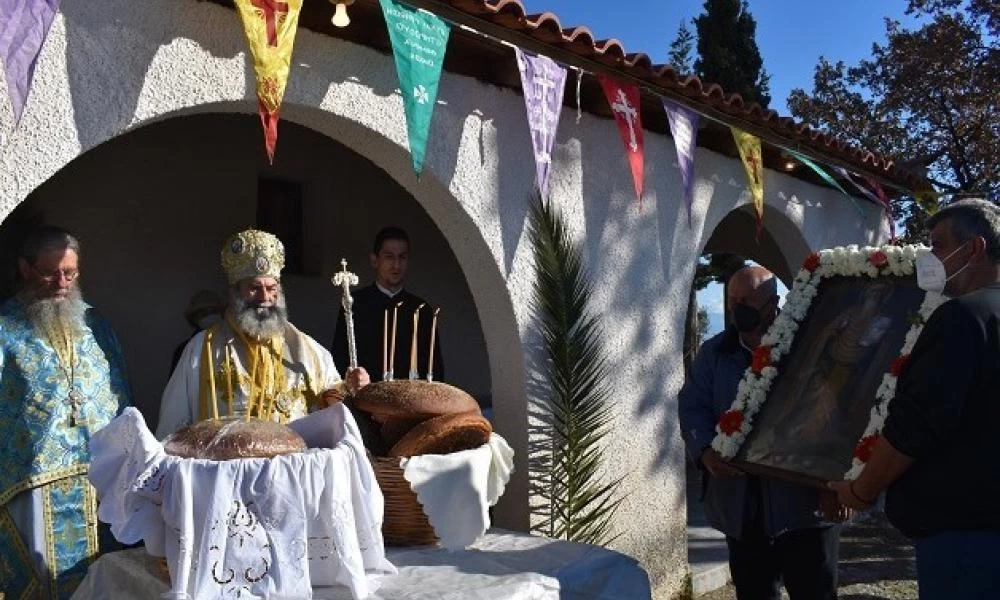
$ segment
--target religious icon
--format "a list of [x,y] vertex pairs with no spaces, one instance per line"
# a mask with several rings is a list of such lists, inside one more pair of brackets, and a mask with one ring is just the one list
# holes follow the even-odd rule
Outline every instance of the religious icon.
[[840,479],[850,467],[854,448],[868,421],[878,387],[897,356],[911,325],[910,317],[918,311],[924,295],[913,278],[891,277],[835,277],[823,282],[806,318],[797,333],[790,354],[758,415],[753,429],[736,458],[747,463],[790,471],[822,480]]

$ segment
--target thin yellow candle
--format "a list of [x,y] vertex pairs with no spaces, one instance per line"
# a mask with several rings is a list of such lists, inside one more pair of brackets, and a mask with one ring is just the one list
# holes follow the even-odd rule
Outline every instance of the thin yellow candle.
[[215,420],[219,419],[215,381],[212,341],[212,331],[206,332],[206,343],[208,346],[208,351],[206,352],[208,373],[210,390],[212,403],[212,413]]
[[382,374],[384,378],[388,368],[388,317],[389,311],[387,307],[384,312],[383,337],[383,363]]
[[228,343],[224,347],[224,361],[225,359],[224,375],[226,379],[227,401],[227,412],[228,416],[232,417],[234,408],[234,397],[232,385],[232,362],[230,358],[230,347]]
[[257,359],[256,355],[250,356],[251,362],[251,373],[249,385],[249,394],[247,398],[245,417],[246,422],[249,422],[252,415],[256,393],[256,383]]
[[427,381],[433,381],[433,376],[434,353],[436,329],[438,319],[438,315],[441,309],[440,308],[436,308],[433,313],[430,339],[429,358],[427,377]]
[[400,302],[394,306],[393,311],[392,331],[391,338],[391,343],[389,359],[389,372],[393,375],[389,375],[391,380],[394,376],[394,363],[396,340],[398,310],[404,303]]
[[410,358],[409,375],[410,379],[418,379],[417,360],[417,337],[419,321],[419,313],[425,304],[420,304],[414,312],[413,319],[413,327],[411,339]]

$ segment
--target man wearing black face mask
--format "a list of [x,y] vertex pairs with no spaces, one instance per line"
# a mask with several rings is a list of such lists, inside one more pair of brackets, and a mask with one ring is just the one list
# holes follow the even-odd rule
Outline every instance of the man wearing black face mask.
[[710,446],[721,414],[730,408],[736,396],[738,383],[751,363],[753,349],[760,345],[761,338],[776,317],[778,310],[777,281],[770,272],[758,265],[741,269],[729,279],[727,302],[734,326],[703,343],[679,396],[681,430],[689,453],[703,471],[703,499],[705,512],[712,526],[726,535],[730,569],[739,600],[778,600],[782,581],[792,600],[822,600],[836,598],[839,527],[816,513],[822,498],[818,490],[781,481],[746,475],[728,463]]
[[926,221],[931,231],[931,252],[917,258],[918,285],[953,298],[931,314],[900,377],[881,436],[865,469],[855,481],[830,482],[843,504],[857,508],[869,507],[886,488],[886,514],[895,527],[914,540],[920,598],[924,600],[996,598],[1000,585],[1000,463],[996,458],[997,430],[1000,416],[1000,208],[983,200],[962,200],[946,207]]

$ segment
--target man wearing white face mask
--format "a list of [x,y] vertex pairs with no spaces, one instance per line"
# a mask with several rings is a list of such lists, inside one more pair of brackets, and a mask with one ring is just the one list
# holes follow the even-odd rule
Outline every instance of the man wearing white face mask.
[[929,318],[899,380],[882,435],[865,470],[855,482],[830,482],[844,506],[867,508],[887,488],[886,513],[895,526],[914,540],[921,600],[960,598],[964,600],[996,598],[1000,584],[1000,462],[996,457],[996,429],[1000,421],[1000,207],[983,200],[965,200],[949,205],[929,219],[932,251],[918,260],[918,283],[922,288],[952,297]]

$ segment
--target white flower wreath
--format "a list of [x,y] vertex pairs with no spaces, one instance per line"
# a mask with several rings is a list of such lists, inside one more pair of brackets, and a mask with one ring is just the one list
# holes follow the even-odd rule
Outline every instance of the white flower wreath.
[[[900,246],[887,245],[879,247],[839,247],[812,254],[805,260],[795,279],[782,311],[762,338],[760,346],[754,351],[752,364],[738,385],[736,397],[730,409],[721,417],[711,446],[724,457],[733,458],[751,431],[754,419],[764,403],[776,377],[781,358],[790,352],[795,334],[805,317],[823,279],[835,276],[859,277],[908,276],[914,274],[916,256],[927,249],[916,245]],[[876,400],[867,426],[855,449],[852,467],[844,476],[849,479],[855,478],[861,473],[882,430],[890,401],[894,397],[898,378],[927,319],[946,298],[939,294],[927,293],[919,310],[919,314],[909,330],[899,356],[885,375],[876,393]]]

